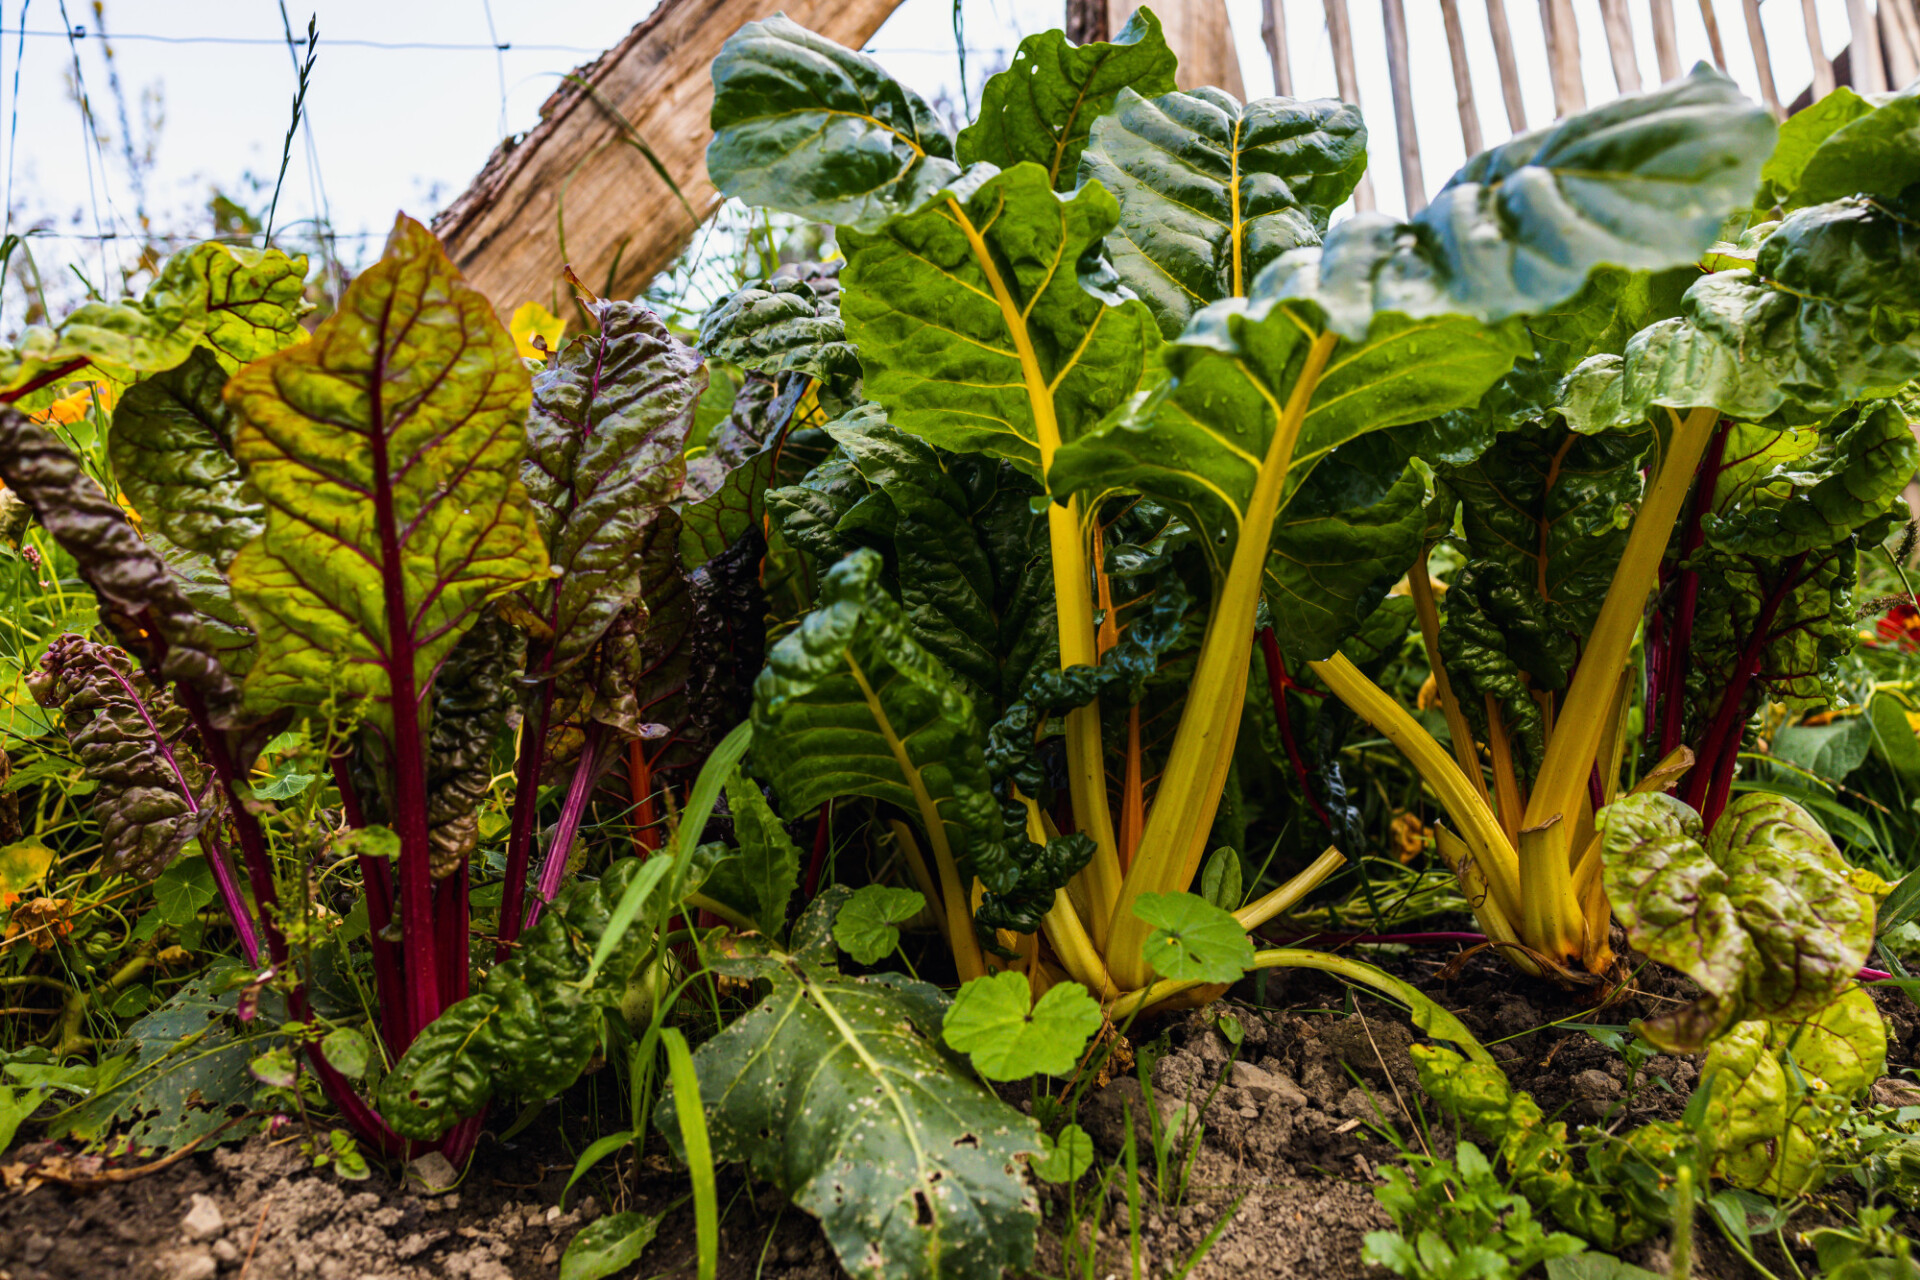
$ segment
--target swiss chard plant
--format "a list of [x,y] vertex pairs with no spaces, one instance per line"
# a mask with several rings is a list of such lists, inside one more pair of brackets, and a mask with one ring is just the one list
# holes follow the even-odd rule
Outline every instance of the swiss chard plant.
[[[1527,322],[1532,351],[1470,409],[1432,421],[1438,507],[1410,579],[1452,750],[1338,657],[1314,668],[1345,701],[1401,746],[1450,814],[1439,848],[1459,873],[1488,936],[1520,967],[1577,983],[1608,972],[1610,909],[1622,909],[1615,869],[1600,819],[1609,806],[1645,807],[1644,795],[1671,792],[1711,834],[1726,816],[1754,712],[1769,700],[1804,710],[1830,701],[1837,661],[1857,640],[1853,594],[1857,560],[1906,516],[1898,495],[1920,456],[1895,394],[1920,371],[1920,313],[1912,305],[1911,175],[1867,161],[1906,100],[1875,107],[1860,101],[1837,114],[1828,103],[1788,122],[1764,168],[1742,170],[1755,205],[1732,213],[1719,240],[1681,271],[1601,272],[1564,304]],[[1455,568],[1443,595],[1430,578],[1426,552],[1437,543]],[[1728,865],[1736,875],[1762,852],[1749,847]]]
[[867,796],[905,815],[898,843],[966,982],[1012,967],[1039,992],[1062,978],[1080,983],[1118,1015],[1230,980],[1253,961],[1249,945],[1216,952],[1180,941],[1222,926],[1241,936],[1299,900],[1340,863],[1335,852],[1271,894],[1224,910],[1189,894],[1209,853],[1242,718],[1257,623],[1277,624],[1294,659],[1346,671],[1338,652],[1420,551],[1430,470],[1466,447],[1433,423],[1470,410],[1535,354],[1528,323],[1565,309],[1596,273],[1667,270],[1697,260],[1752,189],[1775,130],[1765,114],[1709,70],[1477,157],[1411,222],[1364,216],[1327,228],[1365,166],[1365,128],[1345,104],[1169,91],[1171,56],[1146,12],[1111,43],[1072,47],[1055,34],[1033,37],[983,95],[981,118],[951,137],[921,99],[870,61],[777,18],[744,26],[716,60],[710,173],[730,196],[838,225],[840,325],[860,356],[864,405],[827,427],[839,449],[816,473],[768,499],[787,538],[813,556],[822,586],[816,609],[773,649],[755,693],[753,768],[793,817],[840,797]]
[[[131,514],[100,488],[79,457],[18,407],[0,412],[0,477],[79,566],[124,652],[72,635],[55,642],[32,681],[94,779],[108,869],[151,877],[196,839],[258,984],[285,992],[288,1024],[329,1097],[366,1137],[388,1151],[436,1139],[457,1159],[470,1148],[493,1095],[550,1096],[579,1076],[642,965],[658,963],[656,923],[692,890],[693,842],[651,865],[620,859],[598,880],[570,883],[578,834],[594,792],[623,757],[648,812],[654,776],[696,766],[740,718],[764,640],[757,527],[729,504],[724,467],[704,495],[686,493],[686,439],[706,380],[701,358],[640,305],[588,300],[593,327],[543,363],[524,360],[487,302],[462,282],[429,232],[401,217],[385,250],[309,338],[300,324],[303,260],[210,244],[177,256],[142,300],[84,308],[56,330],[31,332],[9,371],[10,399],[26,401],[80,369],[123,386],[107,447]],[[316,869],[356,869],[375,1017],[383,1064],[364,1092],[327,1060],[327,1023],[305,990],[317,940],[309,886]],[[497,924],[475,939],[470,889],[499,750],[512,752]],[[254,785],[253,761],[272,738],[332,780],[331,807],[292,819],[272,785]],[[545,791],[559,799],[550,836],[539,840]]]

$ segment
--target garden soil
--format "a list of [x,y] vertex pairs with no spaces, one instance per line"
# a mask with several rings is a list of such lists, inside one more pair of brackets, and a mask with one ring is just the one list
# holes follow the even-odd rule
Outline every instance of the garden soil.
[[[682,1177],[655,1148],[605,1164],[560,1205],[572,1158],[562,1136],[570,1099],[508,1144],[487,1139],[463,1180],[437,1195],[396,1169],[354,1183],[306,1165],[295,1133],[200,1151],[148,1175],[83,1190],[34,1177],[37,1169],[97,1180],[104,1173],[48,1145],[19,1148],[0,1172],[0,1280],[439,1280],[548,1280],[573,1234],[609,1207],[666,1214],[657,1238],[628,1276],[692,1275],[693,1222]],[[1198,1250],[1194,1280],[1343,1279],[1386,1275],[1359,1260],[1364,1233],[1390,1224],[1372,1196],[1377,1170],[1397,1153],[1374,1129],[1385,1120],[1410,1144],[1448,1154],[1454,1137],[1419,1090],[1408,1050],[1414,1037],[1391,1009],[1314,972],[1271,972],[1260,1004],[1249,982],[1229,1001],[1135,1032],[1155,1095],[1151,1103],[1131,1073],[1088,1093],[1078,1112],[1106,1167],[1122,1153],[1131,1118],[1145,1175],[1154,1169],[1146,1118],[1151,1107],[1178,1129],[1198,1113],[1205,1130],[1198,1152],[1172,1151],[1174,1178],[1185,1164],[1185,1196],[1165,1205],[1146,1187],[1138,1244],[1142,1276],[1172,1276]],[[1545,1026],[1556,1019],[1621,1024],[1685,997],[1678,980],[1661,977],[1604,1010],[1591,1011],[1480,956],[1453,973],[1438,959],[1410,956],[1390,965],[1457,1013],[1502,1062],[1514,1083],[1571,1122],[1636,1123],[1679,1116],[1698,1070],[1696,1059],[1656,1057],[1633,1079],[1621,1058],[1585,1032]],[[723,1176],[722,1276],[829,1280],[843,1275],[816,1227],[772,1190],[734,1174]],[[1109,1182],[1102,1214],[1089,1212],[1092,1178],[1074,1196],[1049,1186],[1037,1273],[1062,1274],[1062,1230],[1100,1218],[1098,1277],[1132,1272],[1124,1173]],[[1920,1066],[1920,1012],[1901,995],[1879,991],[1891,1038],[1890,1071]],[[1696,1232],[1696,1276],[1730,1280],[1752,1274],[1702,1222]],[[1665,1273],[1663,1240],[1629,1250],[1629,1260]],[[1240,1027],[1237,1050],[1220,1026],[1229,1011]],[[1901,1084],[1882,1082],[1889,1101],[1910,1101]],[[1780,1266],[1775,1244],[1761,1261]]]

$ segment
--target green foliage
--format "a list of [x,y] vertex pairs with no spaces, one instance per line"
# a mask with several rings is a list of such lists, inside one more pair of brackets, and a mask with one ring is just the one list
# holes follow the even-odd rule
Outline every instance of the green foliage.
[[101,856],[107,871],[149,878],[159,875],[187,843],[197,837],[213,815],[210,780],[187,744],[188,719],[168,695],[134,670],[122,652],[68,633],[56,639],[29,682],[44,706],[61,709],[70,750],[97,787],[90,804],[100,827]]
[[862,371],[857,351],[847,339],[837,303],[837,286],[830,291],[822,280],[777,276],[737,292],[706,313],[700,324],[700,349],[707,355],[771,377],[797,373],[811,378],[823,404],[832,403],[836,408],[859,403]]
[[1069,1123],[1053,1138],[1041,1136],[1042,1154],[1029,1162],[1035,1174],[1045,1181],[1057,1184],[1073,1184],[1093,1166],[1095,1156],[1092,1138],[1077,1124]]
[[1873,944],[1876,900],[1886,890],[1876,876],[1849,866],[1823,830],[1803,809],[1782,797],[1755,792],[1737,798],[1703,839],[1700,818],[1682,802],[1660,793],[1624,797],[1602,814],[1604,878],[1613,907],[1637,949],[1691,977],[1705,993],[1695,1003],[1638,1024],[1642,1035],[1668,1051],[1698,1052],[1731,1025],[1751,1016],[1776,1021],[1812,1016],[1852,982]]
[[663,1215],[627,1211],[602,1217],[584,1227],[569,1244],[560,1264],[560,1280],[599,1280],[616,1274],[637,1261],[657,1234]]
[[[529,395],[526,367],[484,297],[463,284],[427,229],[402,217],[380,262],[358,276],[313,340],[251,364],[229,382],[225,395],[240,420],[234,453],[268,508],[265,532],[236,555],[230,572],[235,595],[259,634],[259,653],[247,677],[248,700],[263,708],[298,706],[317,710],[331,695],[365,699],[367,723],[390,730],[398,715],[419,716],[425,708],[392,706],[397,688],[418,699],[430,687],[435,671],[493,595],[547,575],[545,548],[518,474]],[[296,513],[315,509],[332,513],[323,535]]]
[[1761,194],[1755,205],[1761,213],[1782,212],[1857,195],[1893,197],[1920,178],[1920,94],[1911,89],[1876,100],[1863,97],[1849,87],[1841,87],[1782,124],[1779,144],[1763,170]]
[[733,819],[736,848],[713,864],[700,891],[741,912],[767,937],[778,937],[784,929],[788,904],[800,880],[800,852],[758,788],[736,770],[726,781],[727,808]]
[[963,167],[986,161],[1004,170],[1027,161],[1044,167],[1055,190],[1069,191],[1082,181],[1081,162],[1092,128],[1112,111],[1119,95],[1131,93],[1152,96],[1172,92],[1177,59],[1165,40],[1158,20],[1150,9],[1137,9],[1111,41],[1075,45],[1058,29],[1024,37],[1008,68],[988,78],[976,120],[957,134],[956,156]]
[[1543,1261],[1580,1252],[1585,1246],[1577,1237],[1560,1232],[1548,1233],[1534,1218],[1526,1199],[1505,1189],[1486,1157],[1470,1142],[1461,1141],[1452,1160],[1408,1153],[1408,1167],[1387,1166],[1381,1170],[1384,1183],[1374,1194],[1393,1219],[1396,1231],[1373,1231],[1367,1234],[1362,1258],[1409,1280],[1514,1280]]
[[1146,961],[1160,977],[1177,981],[1194,980],[1213,983],[1231,983],[1253,966],[1253,946],[1245,930],[1230,912],[1193,893],[1141,894],[1134,909],[1140,918],[1155,926],[1145,945]]
[[877,963],[895,951],[900,939],[899,924],[911,919],[926,907],[926,899],[920,891],[873,884],[855,890],[833,920],[832,932],[835,942],[858,963],[868,966]]
[[1332,100],[1266,99],[1244,104],[1217,88],[1170,93],[1137,83],[1120,91],[1112,111],[1095,122],[1079,178],[1099,183],[1121,200],[1122,219],[1106,245],[1121,281],[1148,304],[1165,338],[1177,338],[1197,310],[1220,298],[1245,295],[1259,271],[1291,249],[1319,244],[1333,209],[1347,199],[1365,170],[1367,133],[1357,107]]
[[[848,1272],[861,1277],[991,1277],[1031,1261],[1040,1211],[1031,1189],[1007,1174],[1017,1157],[1040,1150],[1034,1124],[981,1086],[939,1048],[944,999],[935,988],[895,976],[846,978],[795,953],[713,961],[718,972],[767,982],[768,995],[699,1049],[693,1057],[716,1160],[743,1160],[817,1218]],[[689,1101],[676,1090],[662,1101],[661,1128],[673,1139],[668,1113]]]
[[1023,1079],[1038,1074],[1061,1076],[1072,1070],[1103,1021],[1099,1003],[1080,985],[1070,982],[1055,984],[1035,1002],[1025,975],[1010,971],[973,979],[961,987],[945,1017],[942,1032],[947,1046],[966,1054],[984,1079],[999,1081]]
[[1702,1072],[1702,1089],[1712,1080],[1713,1093],[1706,1114],[1717,1152],[1716,1172],[1736,1185],[1786,1198],[1812,1189],[1824,1179],[1834,1135],[1851,1101],[1865,1092],[1886,1068],[1887,1030],[1869,994],[1855,986],[1820,1006],[1735,1025],[1710,1047]]

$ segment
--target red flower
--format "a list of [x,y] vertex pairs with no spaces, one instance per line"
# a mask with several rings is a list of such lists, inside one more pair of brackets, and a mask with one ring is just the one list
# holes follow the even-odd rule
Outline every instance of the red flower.
[[1877,622],[1876,629],[1881,639],[1900,643],[1901,647],[1909,651],[1920,650],[1920,611],[1912,602],[1902,602],[1895,605]]

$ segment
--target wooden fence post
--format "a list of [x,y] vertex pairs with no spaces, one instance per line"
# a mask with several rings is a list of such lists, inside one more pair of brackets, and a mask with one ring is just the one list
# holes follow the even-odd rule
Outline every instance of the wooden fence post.
[[1625,0],[1600,0],[1600,8],[1613,72],[1618,90],[1623,94],[1638,94],[1642,86],[1633,39],[1631,20]]
[[1778,120],[1784,115],[1772,72],[1769,46],[1762,22],[1759,0],[1742,0],[1743,13],[1755,62],[1762,100]]
[[[1334,58],[1337,88],[1341,100],[1361,107],[1358,86],[1350,19],[1345,0],[1324,0],[1330,42]],[[1356,210],[1366,212],[1375,209],[1375,199],[1369,175],[1363,174],[1352,195]]]
[[[1652,31],[1660,77],[1663,83],[1676,79],[1681,73],[1673,0],[1651,0]],[[1813,0],[1804,0],[1806,4]]]
[[1457,0],[1439,0],[1448,41],[1452,73],[1456,89],[1456,104],[1459,117],[1465,154],[1470,158],[1485,149],[1473,91],[1463,28]]
[[1275,96],[1294,97],[1283,0],[1262,0],[1262,36],[1270,59],[1275,85]]
[[1410,215],[1424,207],[1426,200],[1410,79],[1408,40],[1403,0],[1382,0],[1382,14],[1394,107],[1395,121],[1406,211]]
[[1516,135],[1526,131],[1527,124],[1511,30],[1504,6],[1504,0],[1485,0],[1502,92],[1503,101],[1510,127]]

